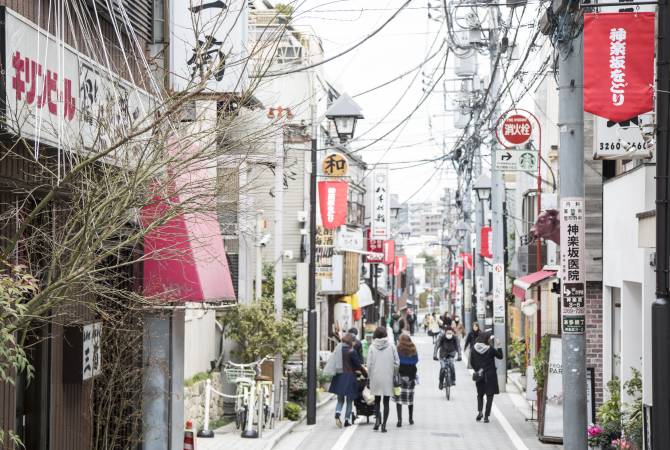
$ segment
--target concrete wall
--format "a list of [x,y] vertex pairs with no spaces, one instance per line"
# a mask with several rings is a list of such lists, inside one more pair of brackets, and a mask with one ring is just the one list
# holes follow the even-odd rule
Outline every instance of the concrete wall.
[[185,315],[185,333],[184,378],[186,379],[190,378],[197,373],[210,370],[210,361],[217,359],[219,350],[220,335],[216,325],[215,311],[211,310],[205,310],[197,307],[193,307],[186,310]]

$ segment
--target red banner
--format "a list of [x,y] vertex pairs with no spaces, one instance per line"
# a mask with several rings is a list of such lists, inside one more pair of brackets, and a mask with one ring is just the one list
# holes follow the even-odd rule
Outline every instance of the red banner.
[[346,223],[348,194],[348,181],[321,181],[319,184],[319,203],[323,227],[327,229],[334,229]]
[[654,38],[655,13],[648,12],[630,13],[592,13],[584,14],[584,110],[618,123],[654,109]]
[[492,251],[492,227],[486,226],[488,227],[482,227],[480,233],[480,243],[481,241],[480,250],[480,256],[487,258],[493,258]]
[[371,231],[369,228],[366,233],[367,239],[367,251],[371,253],[378,255],[379,256],[371,255],[366,255],[366,262],[371,263],[384,263],[384,241],[380,240],[370,239]]
[[462,280],[464,276],[464,272],[463,265],[461,264],[457,264],[455,268],[456,274],[459,280]]
[[394,275],[396,275],[397,276],[406,271],[407,267],[407,256],[405,255],[400,255],[395,257],[394,271]]
[[473,269],[473,264],[472,253],[461,253],[460,255],[465,267],[468,271]]
[[384,264],[389,265],[393,264],[395,260],[395,245],[394,240],[385,240],[384,243]]

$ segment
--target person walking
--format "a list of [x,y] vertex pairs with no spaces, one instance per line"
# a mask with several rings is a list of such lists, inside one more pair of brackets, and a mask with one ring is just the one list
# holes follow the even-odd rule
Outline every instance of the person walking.
[[407,405],[408,411],[409,424],[413,426],[413,406],[414,392],[416,384],[418,356],[416,347],[411,338],[405,334],[400,336],[397,348],[397,352],[399,356],[399,367],[398,372],[400,379],[400,395],[394,397],[394,402],[396,402],[397,420],[397,427],[402,427],[402,405]]
[[[495,358],[503,359],[503,349],[497,346],[497,339],[487,332],[481,332],[477,338],[470,358],[472,367],[475,372],[474,377],[476,377],[478,415],[476,417],[477,422],[484,418],[484,423],[488,423],[494,395],[499,393],[499,389],[496,366],[495,365]],[[483,403],[483,399],[486,394],[486,407],[482,416]]]
[[464,347],[464,351],[468,349],[469,346],[472,351],[476,342],[476,340],[480,333],[480,328],[478,322],[472,322],[472,328],[468,333],[465,340]]
[[[368,358],[368,372],[370,380],[370,391],[375,397],[375,424],[373,429],[377,432],[381,423],[382,432],[387,432],[386,426],[389,414],[389,399],[393,393],[394,383],[394,377],[399,367],[399,357],[395,346],[389,344],[386,327],[378,327],[373,334],[373,343],[369,351]],[[382,401],[384,407],[382,420],[382,414],[381,407]]]
[[391,327],[393,332],[394,344],[397,345],[399,336],[405,328],[406,323],[399,313],[394,313],[392,316]]
[[359,357],[359,359],[362,363],[364,361],[363,350],[362,342],[358,339],[358,329],[354,327],[353,327],[348,330],[348,335],[349,333],[352,337],[354,342],[352,348],[353,346],[354,351],[356,351]]
[[406,320],[409,330],[410,335],[412,336],[414,335],[417,319],[416,315],[413,310],[412,308],[408,308],[407,311]]
[[439,388],[441,391],[444,387],[443,383],[445,370],[451,370],[451,375],[452,385],[455,385],[456,379],[455,369],[453,365],[453,360],[458,355],[460,347],[456,335],[451,327],[446,327],[444,331],[439,336],[435,345],[433,359],[440,361],[439,384]]
[[461,322],[459,316],[455,316],[453,320],[452,327],[453,328],[455,333],[459,338],[459,340],[461,340],[465,338],[465,330],[464,326]]
[[[364,375],[368,374],[363,366],[362,362],[354,348],[354,337],[348,333],[342,337],[341,346],[341,355],[342,359],[341,372],[334,374],[328,391],[337,395],[337,400],[335,416],[336,426],[342,428],[341,413],[346,400],[345,420],[344,425],[346,428],[352,424],[352,403],[359,395],[356,373],[357,370]],[[333,355],[337,358],[337,352]]]
[[435,313],[432,313],[429,330],[429,335],[432,336],[432,339],[434,345],[436,341],[439,336],[440,332],[440,324],[437,317],[436,318]]

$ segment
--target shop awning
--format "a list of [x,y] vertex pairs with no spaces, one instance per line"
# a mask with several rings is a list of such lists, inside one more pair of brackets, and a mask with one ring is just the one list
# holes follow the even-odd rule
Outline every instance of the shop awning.
[[361,283],[358,291],[356,295],[358,296],[358,302],[360,309],[374,304],[371,290],[367,284]]
[[514,281],[513,292],[514,296],[522,300],[525,299],[526,291],[536,285],[550,278],[555,277],[557,272],[554,270],[540,270],[542,271],[535,272],[519,278]]

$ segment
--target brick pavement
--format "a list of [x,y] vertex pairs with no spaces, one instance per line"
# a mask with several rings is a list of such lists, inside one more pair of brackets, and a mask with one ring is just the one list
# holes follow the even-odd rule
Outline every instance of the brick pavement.
[[419,350],[419,383],[415,395],[415,424],[411,426],[407,423],[406,408],[403,412],[405,421],[401,429],[396,427],[395,403],[391,402],[392,410],[389,418],[388,433],[374,432],[371,424],[358,424],[344,447],[338,440],[346,431],[334,427],[334,403],[320,410],[316,426],[299,425],[292,433],[282,439],[275,448],[281,450],[370,449],[389,450],[400,449],[404,450],[424,448],[433,449],[445,449],[508,450],[512,449],[545,450],[559,449],[559,446],[545,445],[538,441],[532,424],[524,421],[524,417],[514,404],[512,394],[503,394],[495,398],[494,402],[501,414],[515,431],[521,441],[516,447],[494,415],[490,423],[476,422],[476,390],[468,372],[464,361],[456,363],[457,373],[457,385],[453,388],[451,401],[447,401],[443,392],[437,389],[437,374],[440,364],[432,360],[432,347],[430,337],[419,335],[414,338]]

